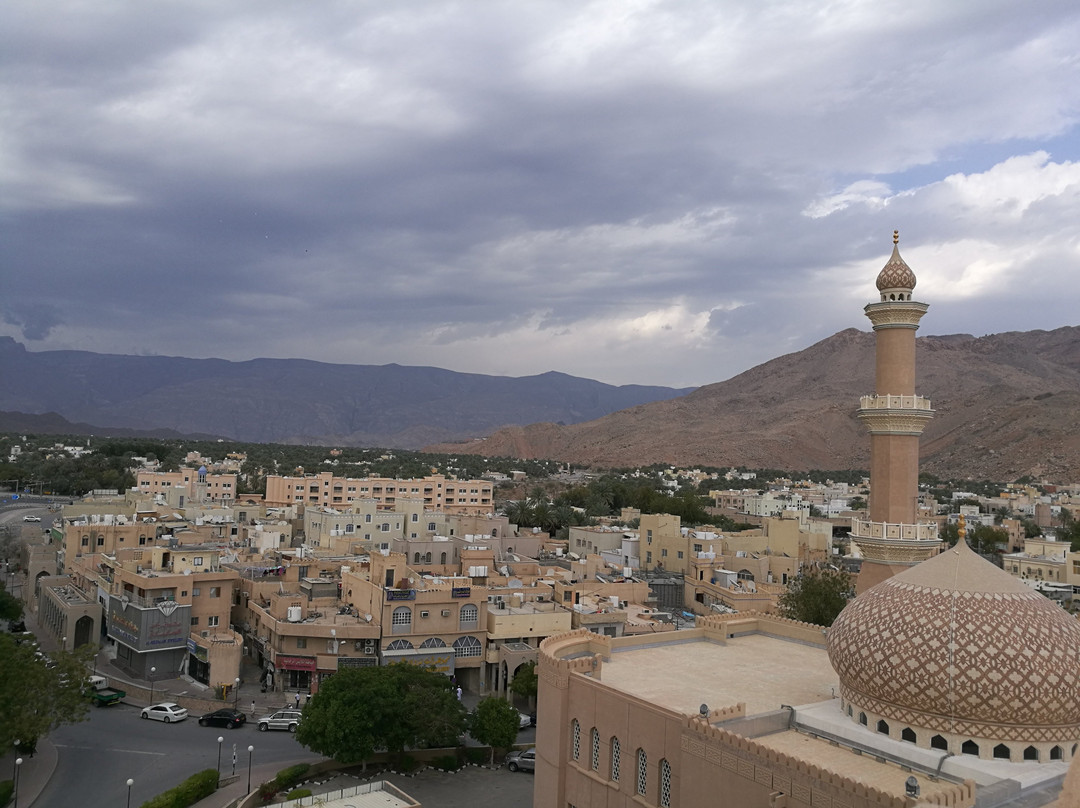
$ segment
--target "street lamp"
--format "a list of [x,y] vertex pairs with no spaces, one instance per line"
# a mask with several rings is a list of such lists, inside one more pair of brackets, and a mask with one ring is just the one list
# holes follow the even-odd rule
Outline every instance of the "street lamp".
[[248,749],[249,755],[248,779],[247,782],[247,791],[250,795],[251,789],[251,777],[252,757],[254,749],[254,745],[249,745]]
[[14,784],[13,788],[14,792],[14,797],[13,808],[18,808],[18,798],[19,776],[20,768],[23,762],[23,758],[19,757],[15,759],[14,774]]
[[130,808],[131,802],[131,790],[134,783],[133,779],[128,778],[126,782],[127,788],[127,808]]
[[[15,748],[16,753],[18,752],[18,748],[20,744],[20,739],[14,739],[13,744]],[[15,764],[13,764],[13,780],[15,779],[17,770],[15,767]]]
[[217,763],[217,770],[220,779],[220,762],[221,752],[223,740],[224,740],[222,736],[219,736],[217,739],[218,746]]
[[238,703],[238,699],[240,682],[241,681],[239,677],[236,677],[234,683],[234,709],[236,709]]
[[150,672],[150,704],[152,705],[154,701],[154,676],[156,672],[156,667],[151,665]]

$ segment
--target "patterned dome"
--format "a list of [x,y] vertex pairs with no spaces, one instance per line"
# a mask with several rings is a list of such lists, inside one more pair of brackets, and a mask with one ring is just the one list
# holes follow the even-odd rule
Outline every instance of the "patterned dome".
[[894,231],[894,249],[889,260],[882,269],[876,279],[876,285],[878,290],[896,289],[913,290],[916,285],[916,276],[899,254],[898,243],[898,233]]
[[1080,738],[1080,622],[1040,594],[983,559],[961,541],[955,547],[867,590],[844,609],[828,633],[828,654],[840,679],[842,696],[859,709],[915,727],[1003,741],[1074,741]]

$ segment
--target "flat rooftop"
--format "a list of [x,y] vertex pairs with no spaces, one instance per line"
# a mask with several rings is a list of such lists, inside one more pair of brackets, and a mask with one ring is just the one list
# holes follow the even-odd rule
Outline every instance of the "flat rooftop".
[[[660,640],[655,646],[615,650],[602,666],[600,679],[607,685],[661,706],[686,714],[696,714],[703,703],[714,709],[745,702],[747,715],[780,709],[781,705],[797,706],[831,699],[839,680],[830,664],[825,649],[763,634],[750,634],[728,639],[726,644],[704,640],[685,642]],[[677,639],[678,635],[666,634],[664,638]]]

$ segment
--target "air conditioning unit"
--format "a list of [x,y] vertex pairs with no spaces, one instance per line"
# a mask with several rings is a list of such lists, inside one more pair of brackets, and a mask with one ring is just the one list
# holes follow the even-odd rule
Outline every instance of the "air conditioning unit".
[[423,609],[420,613],[421,618],[425,618],[429,617],[429,611]]
[[441,616],[444,617],[449,617],[451,613],[452,612],[448,609],[445,609],[441,610]]
[[375,649],[373,645],[369,645],[364,647],[364,655],[375,655]]
[[204,630],[200,632],[200,636],[203,638],[208,638],[210,633],[208,630]]

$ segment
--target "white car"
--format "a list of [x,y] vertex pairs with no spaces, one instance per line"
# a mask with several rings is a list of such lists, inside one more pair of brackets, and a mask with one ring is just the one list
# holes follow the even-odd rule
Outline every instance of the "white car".
[[41,517],[34,515],[27,515],[23,517],[23,522],[41,522]]
[[532,720],[531,716],[524,713],[519,712],[519,730],[532,726]]
[[174,703],[166,702],[150,706],[141,710],[141,718],[157,720],[168,723],[184,720],[188,715],[188,710]]

